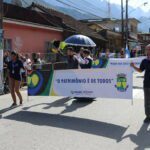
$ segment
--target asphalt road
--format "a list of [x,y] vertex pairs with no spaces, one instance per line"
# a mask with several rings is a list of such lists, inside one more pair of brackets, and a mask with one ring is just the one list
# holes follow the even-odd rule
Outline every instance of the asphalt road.
[[0,96],[0,150],[135,150],[133,149],[139,150],[150,149],[150,136],[149,125],[143,124],[144,114],[143,92],[142,87],[142,75],[136,74],[134,76],[134,85],[133,89],[134,97],[133,103],[129,100],[103,99],[99,98],[94,101],[85,102],[61,97],[30,97],[27,102],[26,90],[22,91],[25,101],[24,105],[20,107],[13,109],[8,109],[11,103],[11,99],[10,95]]

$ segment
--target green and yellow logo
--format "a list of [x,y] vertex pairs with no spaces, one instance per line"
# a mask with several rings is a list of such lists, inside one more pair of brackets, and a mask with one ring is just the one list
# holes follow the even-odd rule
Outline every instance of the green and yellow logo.
[[29,87],[36,87],[38,84],[40,80],[38,75],[36,74],[32,74],[34,75],[28,76],[27,81]]
[[127,86],[127,79],[126,74],[118,74],[117,77],[117,84],[114,86],[116,87],[118,91],[122,92],[126,92],[129,86],[128,84]]

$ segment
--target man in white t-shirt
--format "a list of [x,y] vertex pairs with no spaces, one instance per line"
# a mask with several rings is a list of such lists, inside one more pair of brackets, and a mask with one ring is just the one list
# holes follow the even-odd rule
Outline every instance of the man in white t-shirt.
[[25,70],[29,71],[32,70],[31,67],[32,64],[31,59],[30,59],[28,54],[26,54],[25,57],[26,61],[24,62],[24,66]]

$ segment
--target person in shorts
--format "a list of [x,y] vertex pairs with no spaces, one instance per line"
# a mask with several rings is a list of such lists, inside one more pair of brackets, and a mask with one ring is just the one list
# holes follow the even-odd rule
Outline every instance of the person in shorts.
[[8,64],[9,80],[9,85],[11,94],[13,101],[13,103],[11,107],[13,107],[17,106],[17,102],[16,95],[17,95],[20,101],[20,105],[22,105],[23,101],[22,96],[20,92],[21,75],[21,69],[24,69],[23,64],[19,59],[19,57],[17,53],[13,51],[12,53],[11,51],[11,60]]

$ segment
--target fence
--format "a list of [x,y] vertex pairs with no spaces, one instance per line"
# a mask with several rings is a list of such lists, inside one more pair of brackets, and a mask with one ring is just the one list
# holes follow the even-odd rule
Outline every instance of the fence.
[[27,55],[28,55],[31,60],[35,60],[33,59],[37,57],[37,56],[41,58],[39,59],[41,59],[43,63],[54,63],[59,62],[66,61],[66,56],[60,53],[55,54],[57,53],[37,53],[39,52],[35,53],[24,52],[24,53],[19,54],[24,57]]

